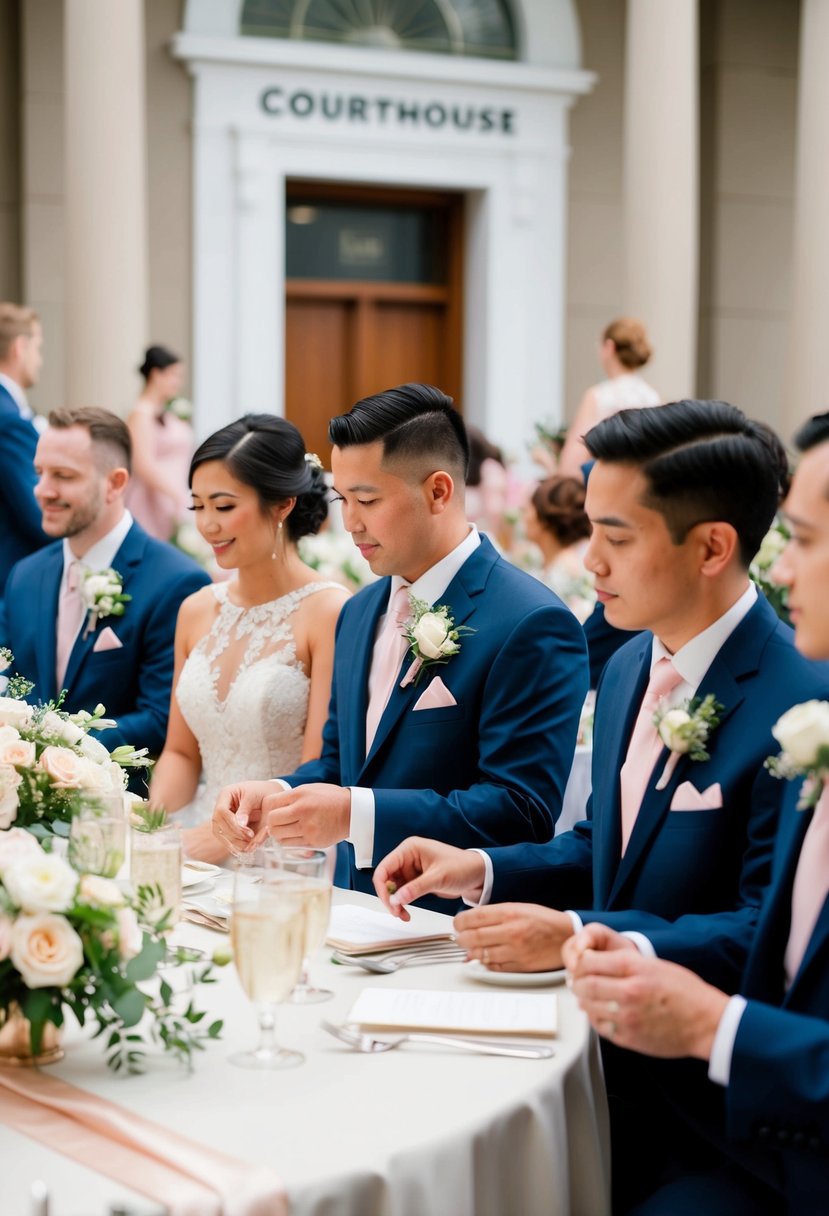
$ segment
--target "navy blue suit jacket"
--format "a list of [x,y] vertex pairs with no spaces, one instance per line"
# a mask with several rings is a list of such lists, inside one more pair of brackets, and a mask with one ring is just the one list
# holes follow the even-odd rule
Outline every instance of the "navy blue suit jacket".
[[[104,617],[86,637],[82,628],[70,656],[64,682],[67,694],[62,707],[70,712],[93,709],[100,701],[118,722],[117,728],[105,731],[100,737],[110,751],[124,742],[159,753],[165,741],[174,663],[174,637],[178,609],[183,599],[210,581],[206,573],[191,560],[174,548],[150,537],[134,523],[115,556],[113,567],[122,576],[124,592],[132,596],[122,617]],[[9,576],[3,614],[0,618],[0,639],[15,655],[15,669],[36,683],[30,701],[48,701],[57,695],[55,668],[57,607],[63,568],[63,546],[61,540],[19,562]],[[119,648],[95,652],[96,639],[108,625],[122,644]]]
[[34,459],[38,436],[31,421],[21,416],[17,405],[6,389],[0,384],[0,598],[12,566],[23,557],[48,543],[48,538],[41,528],[42,515],[33,493],[37,480],[34,470]]
[[[779,750],[770,730],[780,715],[797,702],[829,695],[829,666],[806,661],[794,648],[792,630],[781,622],[762,595],[723,645],[700,684],[698,696],[713,694],[721,705],[720,723],[708,740],[709,760],[700,763],[681,756],[664,790],[655,789],[670,755],[665,747],[653,770],[626,851],[621,857],[620,772],[649,676],[652,634],[642,633],[616,653],[606,668],[598,689],[594,731],[593,790],[586,820],[549,843],[493,850],[493,901],[518,899],[578,910],[584,921],[599,921],[619,930],[638,930],[648,935],[659,955],[688,966],[727,991],[735,991],[751,942],[762,897],[770,878],[770,865],[780,801],[780,785],[764,768],[765,759]],[[677,789],[687,782],[701,792],[718,782],[723,792],[721,809],[670,809]]]
[[[584,634],[574,616],[547,588],[500,558],[485,537],[478,548],[467,560],[438,602],[448,606],[455,623],[475,631],[462,638],[460,652],[445,665],[427,668],[417,686],[394,687],[368,755],[364,749],[368,680],[378,620],[387,608],[389,579],[380,580],[345,603],[338,623],[330,712],[324,732],[322,755],[285,778],[293,786],[317,781],[373,788],[375,803],[374,863],[380,860],[406,836],[418,834],[464,847],[547,839],[552,835],[572,761],[580,711],[589,684]],[[437,674],[458,702],[453,706],[416,710],[414,705]],[[357,870],[352,847],[347,845],[351,887],[372,892],[370,869]],[[456,901],[424,900],[444,911]],[[407,655],[401,668],[401,678],[412,659]]]

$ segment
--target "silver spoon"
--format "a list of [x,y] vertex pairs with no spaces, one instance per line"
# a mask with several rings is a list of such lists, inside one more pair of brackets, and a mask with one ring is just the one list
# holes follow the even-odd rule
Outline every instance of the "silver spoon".
[[339,1025],[323,1020],[320,1026],[333,1036],[359,1052],[370,1054],[386,1052],[408,1042],[424,1042],[467,1050],[477,1053],[519,1058],[544,1059],[552,1057],[555,1053],[555,1048],[544,1046],[522,1046],[427,1032],[414,1032],[397,1035],[389,1038],[377,1038],[350,1024]]

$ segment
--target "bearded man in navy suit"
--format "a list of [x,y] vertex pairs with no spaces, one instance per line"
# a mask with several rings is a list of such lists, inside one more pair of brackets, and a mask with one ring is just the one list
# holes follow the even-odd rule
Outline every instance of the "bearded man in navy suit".
[[[565,960],[572,973],[574,989],[595,1027],[618,1047],[632,1049],[629,1072],[641,1098],[634,1125],[643,1148],[627,1172],[627,1202],[617,1210],[649,1216],[667,1212],[674,1216],[765,1216],[770,1213],[822,1216],[829,1210],[829,855],[827,770],[818,748],[829,748],[829,707],[824,703],[793,714],[778,734],[810,773],[810,789],[798,779],[781,788],[782,809],[770,884],[737,996],[731,997],[684,968],[638,954],[626,938],[601,925],[589,925],[565,946]],[[798,651],[813,659],[829,659],[829,414],[811,419],[796,438],[803,455],[784,509],[793,537],[775,569],[775,578],[787,586]],[[673,1102],[679,1079],[682,1102]]]
[[[101,737],[110,750],[124,743],[159,753],[165,740],[174,663],[173,652],[177,611],[184,598],[210,581],[204,571],[177,550],[146,535],[123,506],[131,459],[131,437],[124,421],[108,411],[88,408],[54,410],[35,452],[36,496],[42,510],[44,531],[57,542],[17,563],[10,573],[0,625],[0,642],[13,650],[16,670],[35,682],[31,700],[46,702],[65,689],[64,709],[74,712],[102,703],[119,724]],[[92,575],[110,569],[117,571],[125,601],[122,615],[96,609],[88,596]]]
[[42,333],[38,315],[31,309],[4,301],[0,306],[0,599],[10,570],[20,558],[46,544],[48,539],[41,526],[41,514],[34,496],[35,483],[34,458],[38,435],[32,421],[33,415],[24,391],[36,384],[42,362]]
[[[371,892],[372,866],[414,828],[463,846],[546,840],[553,834],[573,756],[581,707],[588,687],[588,669],[583,631],[569,610],[547,588],[503,560],[467,521],[462,498],[469,446],[463,422],[447,395],[429,386],[410,383],[363,400],[330,424],[334,484],[343,504],[343,523],[376,574],[385,576],[345,604],[338,624],[331,700],[321,756],[284,777],[285,791],[275,793],[273,783],[246,783],[221,792],[213,828],[241,848],[268,832],[283,842],[324,846],[343,841],[346,865],[337,878],[345,885]],[[424,621],[418,652],[405,635],[418,633],[411,613],[434,609],[428,638]],[[454,642],[443,637],[439,615],[445,610],[451,632],[460,631]]]

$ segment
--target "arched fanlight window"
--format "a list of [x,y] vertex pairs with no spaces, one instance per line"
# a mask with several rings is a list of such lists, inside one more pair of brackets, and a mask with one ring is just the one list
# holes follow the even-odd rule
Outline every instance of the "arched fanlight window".
[[241,20],[241,34],[251,36],[315,40],[381,48],[512,59],[517,55],[515,26],[507,0],[245,0]]

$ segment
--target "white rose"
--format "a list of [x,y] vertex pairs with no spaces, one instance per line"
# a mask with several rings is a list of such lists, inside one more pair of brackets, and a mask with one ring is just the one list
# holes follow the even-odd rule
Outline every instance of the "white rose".
[[74,723],[62,717],[57,713],[50,711],[43,716],[41,723],[41,732],[46,736],[58,738],[69,744],[77,744],[84,736],[84,732]]
[[0,750],[8,743],[12,743],[20,739],[19,731],[12,725],[5,724],[0,726]]
[[81,877],[79,888],[80,897],[86,902],[101,907],[121,907],[125,902],[125,897],[117,884],[111,880],[94,874],[86,874]]
[[126,787],[128,778],[125,770],[115,762],[111,762],[105,767],[109,775],[111,789],[115,792],[123,792]]
[[9,828],[16,818],[19,805],[19,797],[17,791],[22,779],[15,769],[9,765],[0,765],[0,829],[4,830]]
[[81,788],[83,784],[83,776],[89,761],[67,748],[55,746],[50,746],[44,749],[39,761],[39,765],[55,783],[66,788]]
[[28,988],[63,987],[74,978],[84,961],[82,941],[67,920],[60,915],[40,914],[31,916],[24,915],[17,918],[13,928],[12,938],[11,959]]
[[122,960],[128,960],[136,956],[141,950],[143,943],[143,934],[134,911],[132,908],[124,906],[117,909],[116,915],[118,924],[119,946],[119,952]]
[[78,745],[82,754],[89,759],[99,764],[109,764],[109,752],[105,746],[98,740],[88,735],[84,735]]
[[51,912],[64,912],[72,903],[78,884],[78,875],[66,861],[53,854],[47,854],[41,851],[40,856],[24,857],[13,866],[6,869],[3,876],[4,885],[13,902],[26,913]]
[[113,599],[109,596],[103,596],[98,602],[96,607],[99,615],[107,615],[111,613],[114,605]]
[[824,747],[829,749],[829,702],[813,700],[793,707],[780,718],[772,729],[772,734],[795,765],[803,770],[817,762],[818,751]]
[[4,743],[0,742],[0,765],[7,765],[25,767],[30,767],[34,765],[36,760],[36,750],[34,742],[24,740],[19,737]]
[[20,728],[26,728],[31,724],[33,713],[31,706],[23,701],[8,697],[0,697],[0,722]]
[[93,761],[85,758],[81,758],[82,769],[80,775],[81,788],[88,791],[111,791],[111,783],[108,769]]
[[683,737],[682,728],[688,725],[691,720],[690,715],[684,710],[677,708],[666,712],[659,722],[658,732],[661,740],[671,751],[683,754],[688,753],[691,749],[692,744],[687,738]]
[[8,867],[15,865],[24,857],[40,856],[42,852],[41,847],[34,836],[22,828],[11,828],[7,830],[0,831],[0,877]]
[[458,650],[456,644],[450,639],[446,619],[438,613],[425,613],[420,619],[412,630],[412,634],[422,655],[430,659],[439,659]]
[[3,915],[0,918],[0,961],[4,961],[9,955],[11,951],[14,922],[10,917]]
[[89,575],[84,581],[83,588],[84,597],[88,603],[92,603],[98,596],[106,593],[110,587],[110,582],[109,578],[105,573]]

